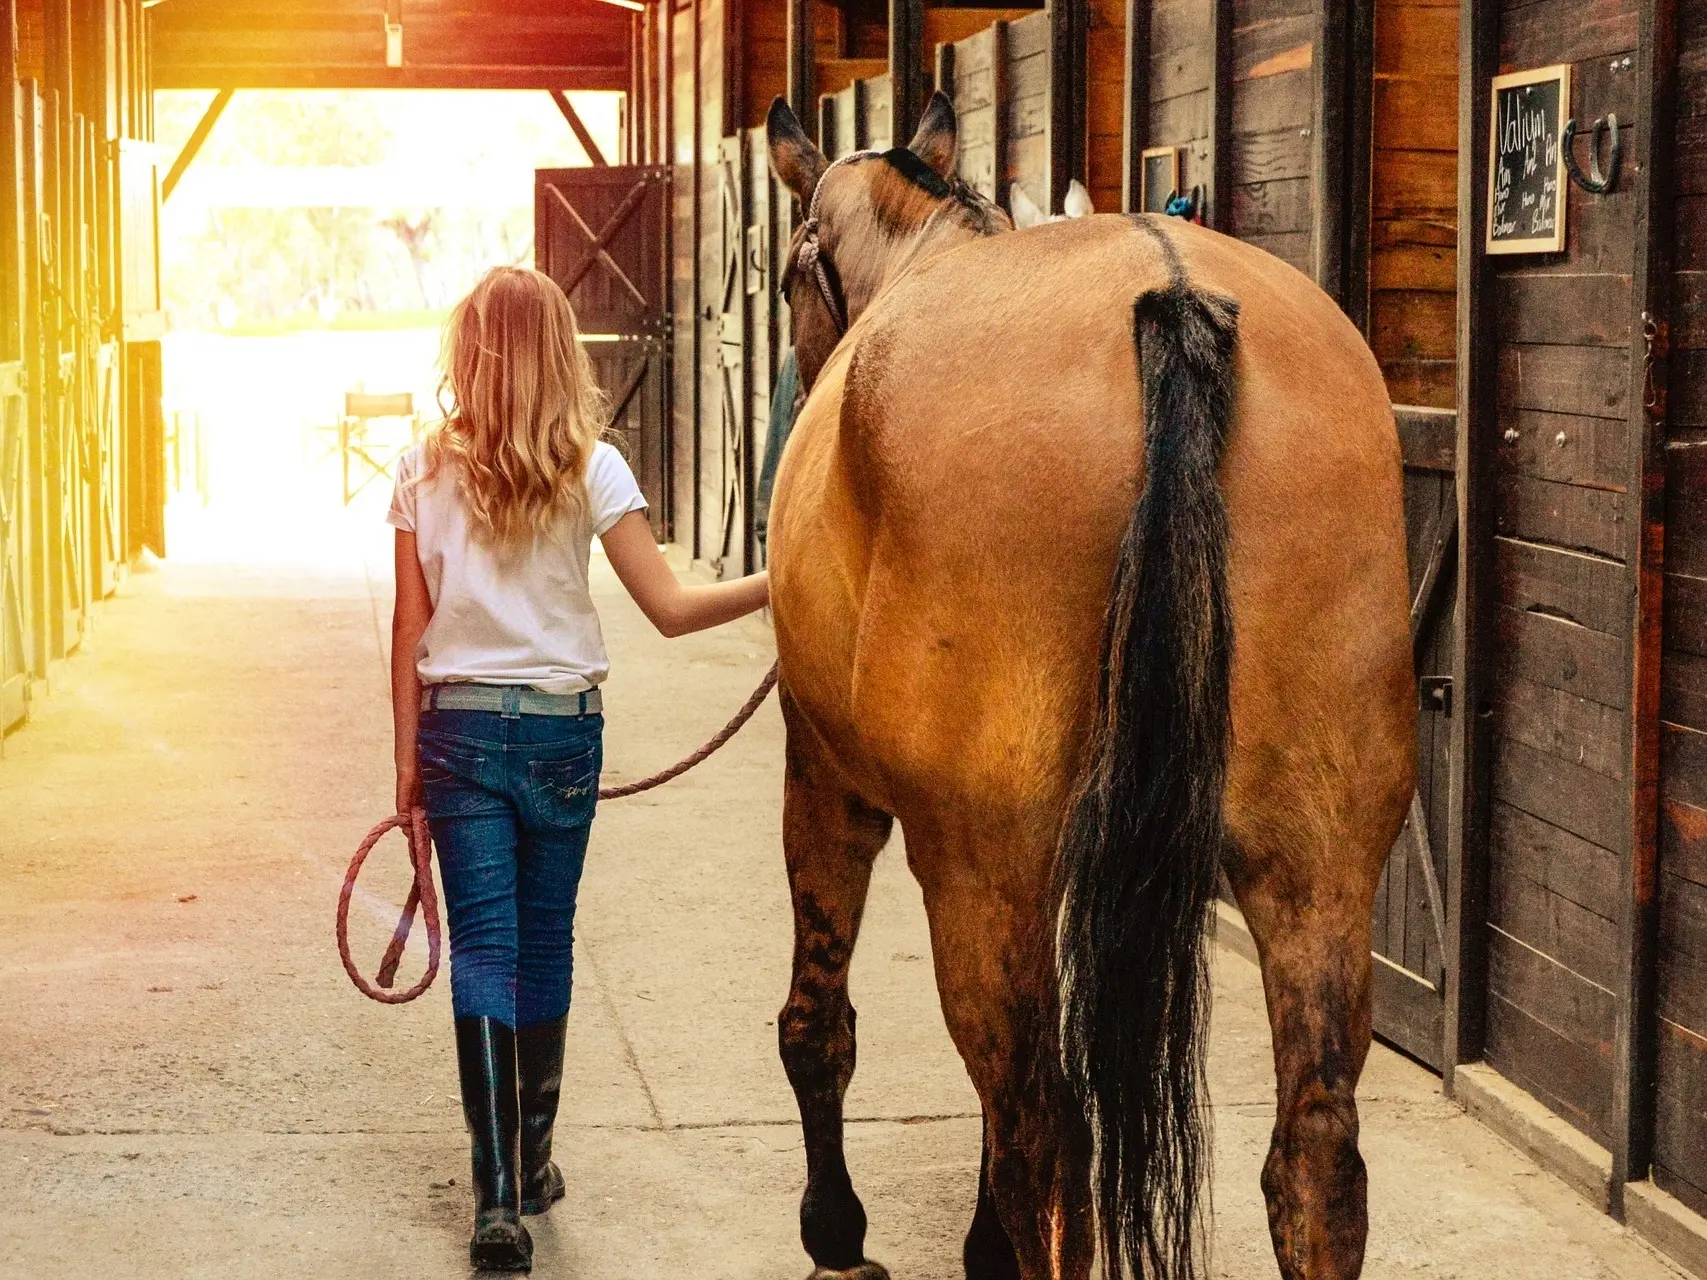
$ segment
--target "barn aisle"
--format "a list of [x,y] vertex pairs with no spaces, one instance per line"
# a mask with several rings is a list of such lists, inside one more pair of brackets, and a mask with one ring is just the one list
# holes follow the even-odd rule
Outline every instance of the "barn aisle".
[[[101,611],[87,652],[63,668],[29,730],[6,741],[0,785],[0,1277],[220,1277],[263,1269],[271,1277],[463,1276],[468,1174],[449,1031],[448,981],[404,1009],[375,1007],[348,987],[331,942],[332,905],[348,850],[390,801],[385,544],[378,535],[343,567],[296,570],[173,564],[135,575]],[[802,1161],[794,1108],[773,1047],[790,943],[778,831],[781,729],[774,701],[723,755],[660,794],[608,805],[596,825],[583,902],[559,1157],[572,1187],[568,1201],[535,1227],[539,1276],[642,1280],[665,1275],[796,1280],[808,1270],[793,1229]],[[1363,1089],[1364,1145],[1372,1170],[1371,1276],[1649,1280],[1674,1274],[1642,1246],[1441,1098],[1434,1077],[1378,1047]],[[904,1280],[955,1278],[978,1163],[976,1105],[936,1012],[920,900],[897,847],[882,858],[852,983],[860,1010],[860,1066],[849,1098],[851,1163],[872,1219],[870,1250]],[[617,669],[608,688],[610,778],[646,773],[696,744],[740,702],[769,662],[769,637],[759,623],[668,643],[652,636],[602,567],[600,594]],[[1267,1038],[1255,968],[1222,952],[1213,1063],[1218,1129],[1216,1275],[1273,1276],[1256,1177],[1272,1116]],[[372,967],[403,885],[397,846],[387,846],[360,910],[358,953]]]

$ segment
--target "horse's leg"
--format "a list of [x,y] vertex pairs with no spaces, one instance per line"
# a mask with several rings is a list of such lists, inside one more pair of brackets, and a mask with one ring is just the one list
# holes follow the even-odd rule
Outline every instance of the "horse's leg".
[[779,1050],[801,1114],[807,1163],[807,1183],[800,1209],[802,1243],[816,1265],[812,1280],[882,1280],[888,1273],[862,1255],[867,1217],[851,1183],[843,1151],[843,1097],[855,1068],[855,1013],[847,994],[847,974],[868,890],[872,864],[891,833],[892,818],[866,804],[843,783],[819,738],[784,694],[783,707],[788,732],[784,808],[784,844],[794,912],[794,951],[791,990],[778,1019]]
[[[1049,935],[1041,913],[1049,861],[1032,849],[1005,847],[1012,841],[953,841],[950,847],[909,833],[908,857],[922,883],[931,924],[933,956],[945,1020],[982,1102],[985,1130],[979,1201],[963,1253],[967,1280],[1082,1280],[1090,1274],[1092,1238],[1088,1191],[1089,1136],[1081,1116],[1067,1103],[1057,1044],[1054,983],[1039,941]],[[1037,872],[1003,887],[1004,877],[1028,866]]]
[[1013,1244],[1002,1224],[991,1179],[991,1149],[989,1116],[985,1115],[977,1205],[963,1248],[963,1266],[968,1280],[1019,1280],[1019,1265]]
[[[1331,888],[1314,875],[1321,896],[1301,892],[1299,867],[1276,865],[1234,877],[1236,892],[1259,948],[1277,1077],[1277,1110],[1270,1151],[1261,1178],[1276,1257],[1284,1280],[1350,1280],[1361,1273],[1367,1230],[1366,1171],[1358,1146],[1359,1124],[1355,1092],[1371,1041],[1370,901],[1343,882]],[[1362,869],[1346,866],[1345,877],[1362,881]]]

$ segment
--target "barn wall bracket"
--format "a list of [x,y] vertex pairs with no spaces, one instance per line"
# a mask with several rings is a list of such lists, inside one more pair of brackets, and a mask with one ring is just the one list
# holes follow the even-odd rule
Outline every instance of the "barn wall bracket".
[[162,202],[169,199],[185,172],[201,150],[213,128],[231,100],[234,90],[227,88],[218,91],[186,141],[162,182],[161,193]]
[[599,147],[571,101],[562,90],[553,88],[548,93],[569,125],[592,165],[598,168],[608,167],[608,161]]

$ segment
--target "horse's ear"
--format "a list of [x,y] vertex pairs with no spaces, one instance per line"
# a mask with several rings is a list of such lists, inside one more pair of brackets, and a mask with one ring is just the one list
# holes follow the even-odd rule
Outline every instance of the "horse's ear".
[[1070,219],[1084,217],[1095,213],[1095,207],[1089,192],[1078,179],[1072,179],[1064,199],[1063,210],[1065,217]]
[[937,90],[933,94],[922,116],[917,131],[908,148],[942,178],[947,179],[955,167],[957,148],[957,119],[952,101],[943,91]]
[[1010,189],[1010,200],[1011,214],[1015,229],[1021,230],[1036,226],[1048,221],[1047,217],[1017,182]]
[[766,126],[767,145],[772,166],[777,175],[799,199],[804,207],[809,204],[828,163],[822,152],[806,133],[797,117],[784,98],[779,95],[773,101],[768,112]]

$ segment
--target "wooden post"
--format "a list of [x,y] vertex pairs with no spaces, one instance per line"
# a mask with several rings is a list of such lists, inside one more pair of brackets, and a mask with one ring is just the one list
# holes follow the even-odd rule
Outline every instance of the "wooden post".
[[1486,1020],[1489,766],[1492,734],[1493,567],[1497,361],[1491,340],[1494,289],[1484,245],[1489,136],[1488,88],[1499,59],[1498,0],[1460,0],[1457,301],[1456,462],[1458,518],[1456,613],[1460,624],[1452,663],[1453,699],[1447,862],[1446,1008],[1444,1012],[1443,1089],[1453,1094],[1455,1066],[1483,1057]]
[[1348,202],[1350,138],[1348,104],[1350,81],[1348,22],[1356,0],[1321,0],[1320,20],[1313,60],[1316,70],[1316,121],[1312,137],[1311,230],[1314,277],[1318,285],[1344,307],[1345,297],[1343,274],[1345,256],[1346,206]]
[[1152,0],[1126,0],[1124,60],[1125,78],[1125,99],[1123,124],[1121,197],[1123,212],[1135,212],[1141,209],[1142,150],[1148,145],[1150,30]]
[[1088,0],[1050,0],[1048,8],[1050,27],[1049,135],[1048,212],[1060,214],[1069,184],[1074,179],[1086,180],[1085,162],[1087,110],[1085,36],[1088,25]]
[[1202,218],[1205,225],[1224,231],[1228,230],[1231,209],[1221,207],[1230,187],[1229,181],[1232,126],[1232,32],[1233,0],[1212,0],[1214,20],[1210,37],[1210,59],[1211,77],[1209,89],[1210,135],[1209,143],[1210,151],[1205,187]]
[[15,0],[0,0],[0,363],[21,358],[22,290],[21,210],[20,135],[18,83],[18,43]]
[[1624,861],[1620,896],[1618,999],[1613,1052],[1612,1209],[1622,1219],[1625,1183],[1646,1178],[1653,1157],[1656,1036],[1657,863],[1660,763],[1660,698],[1665,477],[1664,445],[1674,210],[1674,152],[1675,0],[1641,0],[1638,15],[1636,118],[1621,179],[1630,183],[1633,200],[1633,263],[1627,395],[1627,482],[1636,518],[1626,522],[1624,557],[1632,607],[1630,645],[1632,683],[1627,724],[1630,797],[1629,857]]
[[44,93],[58,92],[60,96],[58,114],[63,119],[72,112],[72,55],[71,0],[44,0],[41,13],[44,60]]
[[923,105],[923,0],[889,0],[889,69],[891,96],[891,137],[893,146],[904,147],[914,137]]
[[1350,0],[1349,46],[1346,51],[1347,85],[1344,135],[1346,195],[1340,210],[1343,223],[1340,303],[1350,319],[1367,335],[1369,324],[1369,270],[1371,247],[1372,164],[1375,16],[1375,0]]
[[934,87],[952,98],[954,93],[955,46],[946,42],[937,44],[935,52]]
[[809,129],[816,111],[815,72],[815,48],[813,27],[812,0],[787,0],[787,55],[788,101],[798,119]]

